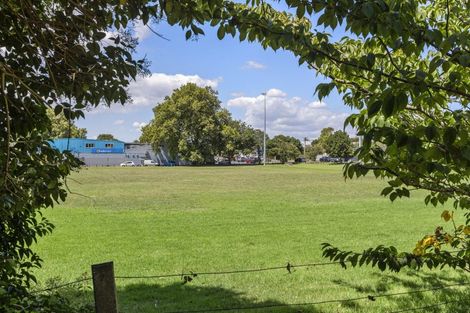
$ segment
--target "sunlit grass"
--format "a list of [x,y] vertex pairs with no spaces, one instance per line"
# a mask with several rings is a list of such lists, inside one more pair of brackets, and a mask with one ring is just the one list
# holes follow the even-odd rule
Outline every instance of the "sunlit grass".
[[[442,209],[423,206],[422,194],[413,194],[411,199],[397,200],[394,204],[379,195],[386,182],[369,177],[358,180],[344,180],[339,165],[273,166],[236,167],[108,168],[88,168],[73,176],[69,183],[73,191],[86,196],[71,195],[65,204],[47,211],[47,215],[57,227],[52,235],[40,241],[38,251],[45,261],[44,266],[37,274],[40,282],[58,276],[65,281],[73,280],[84,272],[90,272],[90,264],[113,260],[117,276],[254,268],[322,261],[320,243],[328,242],[346,249],[360,250],[379,244],[392,245],[411,251],[416,241],[442,223],[439,217]],[[184,286],[178,278],[153,280],[117,280],[121,312],[162,312],[179,310],[247,306],[270,303],[284,304],[356,297],[377,293],[404,291],[447,283],[461,282],[469,278],[457,271],[423,271],[419,273],[405,271],[399,275],[368,268],[343,270],[338,266],[300,268],[290,275],[285,270],[257,273],[214,276],[199,276]],[[381,298],[376,301],[362,301],[299,307],[277,308],[277,312],[385,312],[447,300],[468,299],[468,289],[458,288],[399,297]],[[427,310],[427,312],[467,312],[465,302]]]

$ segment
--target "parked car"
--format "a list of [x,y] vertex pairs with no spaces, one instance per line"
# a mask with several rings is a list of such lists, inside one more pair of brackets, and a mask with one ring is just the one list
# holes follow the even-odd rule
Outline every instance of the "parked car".
[[143,162],[143,166],[159,166],[159,163],[154,161],[155,160],[144,160]]
[[134,167],[137,165],[132,161],[127,161],[122,163],[119,165],[122,167]]

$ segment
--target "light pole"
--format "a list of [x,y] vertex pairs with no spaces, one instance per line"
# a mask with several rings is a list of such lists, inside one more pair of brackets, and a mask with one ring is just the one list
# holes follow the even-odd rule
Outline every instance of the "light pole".
[[303,156],[306,164],[307,157],[306,159],[306,146],[308,139],[307,137],[304,137],[304,143],[303,152]]
[[264,125],[263,142],[263,164],[265,167],[266,163],[266,104],[267,92],[263,92],[262,95],[264,95]]

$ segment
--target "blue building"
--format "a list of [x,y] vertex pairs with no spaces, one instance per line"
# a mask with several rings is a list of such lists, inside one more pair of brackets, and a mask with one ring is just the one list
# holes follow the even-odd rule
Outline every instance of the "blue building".
[[125,153],[125,143],[117,140],[100,140],[76,138],[58,138],[51,141],[53,146],[62,152],[68,150],[81,160],[88,166],[115,166],[128,160]]
[[76,138],[59,138],[51,140],[51,145],[62,152],[66,150],[71,152],[88,166],[117,166],[126,161],[131,161],[138,165],[142,165],[144,160],[153,160],[162,165],[174,164],[183,165],[186,164],[178,159],[174,160],[170,157],[166,149],[161,147],[160,151],[155,152],[150,144],[142,143],[127,143],[117,140],[100,140]]
[[66,150],[70,151],[78,156],[81,154],[124,154],[124,142],[116,140],[99,140],[76,138],[60,138],[52,140],[52,145],[62,152]]

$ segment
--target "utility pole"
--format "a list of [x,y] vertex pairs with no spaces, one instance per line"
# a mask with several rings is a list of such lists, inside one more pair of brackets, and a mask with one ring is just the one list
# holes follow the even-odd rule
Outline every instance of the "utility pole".
[[306,164],[306,146],[308,139],[307,137],[304,137],[304,143],[303,152],[303,156]]

